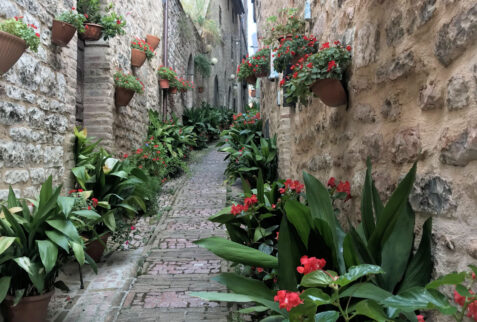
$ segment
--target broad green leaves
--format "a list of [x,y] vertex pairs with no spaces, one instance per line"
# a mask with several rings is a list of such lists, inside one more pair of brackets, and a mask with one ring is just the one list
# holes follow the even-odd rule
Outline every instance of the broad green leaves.
[[58,249],[57,246],[50,241],[48,240],[37,240],[38,249],[40,254],[40,257],[47,274],[55,267],[57,260],[58,253]]
[[364,264],[359,266],[351,267],[348,271],[348,272],[343,275],[340,276],[334,283],[341,286],[345,286],[353,282],[362,277],[374,274],[380,274],[385,272],[380,268],[381,267],[374,265]]
[[3,302],[4,299],[7,294],[8,290],[10,286],[11,277],[9,276],[5,276],[0,278],[0,303]]
[[0,255],[4,253],[16,240],[19,240],[15,237],[12,237],[0,236]]

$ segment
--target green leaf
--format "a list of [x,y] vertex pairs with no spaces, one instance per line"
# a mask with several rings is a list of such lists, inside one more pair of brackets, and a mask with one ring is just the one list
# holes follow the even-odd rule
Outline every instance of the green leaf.
[[361,203],[361,215],[362,223],[366,239],[370,237],[374,231],[375,227],[375,220],[373,214],[373,194],[371,172],[371,162],[368,156],[367,163],[367,168]]
[[475,274],[477,274],[477,266],[473,265],[468,265]]
[[284,322],[289,321],[288,319],[284,319],[284,317],[279,315],[271,315],[273,316],[269,316],[259,321],[262,322]]
[[333,279],[327,274],[322,270],[317,270],[303,276],[300,285],[306,287],[312,287],[327,286],[330,284],[334,283]]
[[263,253],[253,248],[247,247],[220,237],[211,237],[195,241],[194,243],[209,250],[218,256],[227,260],[247,265],[268,268],[278,268],[278,262],[277,258]]
[[9,276],[5,276],[0,278],[0,304],[4,300],[7,294],[8,290],[10,286],[11,277]]
[[456,285],[461,283],[465,281],[467,273],[463,272],[459,273],[455,272],[442,276],[436,280],[432,281],[426,285],[426,289],[434,289],[439,287],[443,285]]
[[57,260],[58,253],[58,249],[56,245],[50,241],[48,240],[36,240],[39,251],[41,260],[46,271],[46,274],[50,273],[53,268],[55,267]]
[[114,232],[116,229],[116,223],[115,219],[114,212],[115,211],[111,210],[101,217],[104,223],[108,228],[110,230]]
[[18,202],[17,200],[14,192],[12,186],[9,187],[9,192],[7,202],[7,207],[10,209],[18,206]]
[[71,244],[75,257],[80,265],[84,265],[85,261],[85,257],[84,248],[82,244],[75,242],[71,242]]
[[237,274],[233,273],[223,273],[217,276],[216,276],[211,279],[225,286],[234,293],[247,295],[248,294],[253,294],[254,297],[259,297],[273,301],[274,297],[274,292],[267,287],[263,282],[253,279],[247,278]]
[[255,307],[250,307],[242,309],[241,308],[238,312],[242,314],[247,314],[257,312],[265,312],[269,310],[269,308],[265,306],[253,306]]
[[52,241],[63,249],[68,253],[69,253],[69,241],[67,237],[56,231],[52,230],[50,231],[45,231],[45,233],[51,241]]
[[69,197],[59,196],[57,200],[58,205],[63,214],[65,214],[66,217],[68,217],[74,206],[75,202],[75,198],[71,197]]
[[98,270],[97,272],[97,265],[95,261],[85,252],[84,255],[85,253],[85,258],[86,262],[90,265],[94,272],[97,274]]
[[433,267],[431,252],[432,244],[432,217],[424,222],[422,235],[418,250],[417,251],[412,258],[409,264],[403,280],[399,290],[401,292],[416,286],[425,286],[430,281]]
[[381,307],[375,302],[371,300],[363,300],[355,305],[355,310],[357,314],[369,317],[375,321],[381,322],[382,321],[388,321],[390,320],[386,315]]
[[294,321],[313,322],[315,317],[317,306],[313,302],[309,301],[307,301],[302,304],[292,308],[289,314],[289,319],[290,321]]
[[417,165],[415,163],[411,169],[392,194],[382,212],[381,217],[375,228],[374,232],[369,239],[368,244],[371,253],[377,262],[380,262],[381,246],[385,244],[396,224],[398,217],[400,208],[406,206],[415,178]]
[[315,315],[315,322],[335,322],[337,321],[339,317],[339,313],[336,311],[324,311],[326,312],[322,312]]
[[359,284],[354,284],[349,287],[344,291],[340,293],[340,298],[349,297],[371,299],[376,301],[380,301],[392,295],[393,294],[371,283],[357,283]]
[[54,219],[56,220],[47,220],[46,222],[52,227],[56,229],[72,240],[79,241],[80,239],[78,232],[72,222],[68,220]]
[[298,243],[300,243],[299,237],[296,234],[291,228],[285,215],[283,217],[280,226],[278,245],[279,252],[278,253],[278,280],[279,288],[282,290],[297,291],[296,267],[298,266],[301,254]]
[[209,217],[208,220],[210,221],[224,224],[229,222],[235,219],[235,216],[231,214],[231,206],[224,208],[217,213]]
[[288,200],[285,205],[285,210],[288,221],[294,226],[298,233],[305,246],[307,247],[311,228],[312,226],[310,209],[296,200]]
[[73,214],[78,216],[92,220],[97,220],[101,219],[101,216],[96,212],[92,210],[76,210],[78,211],[74,211]]
[[6,251],[13,243],[13,242],[18,241],[18,238],[16,237],[12,237],[0,236],[0,255]]
[[14,259],[13,259],[17,264],[19,266],[29,275],[30,279],[35,287],[39,293],[42,293],[44,289],[45,277],[45,272],[43,268],[35,262],[31,262],[29,257],[19,257]]
[[3,214],[4,214],[6,220],[11,226],[11,228],[14,232],[16,237],[18,237],[21,242],[21,245],[23,245],[23,247],[27,247],[27,240],[24,231],[22,227],[12,215],[9,210],[4,206],[2,205]]
[[334,283],[341,286],[345,286],[354,281],[360,278],[368,275],[385,273],[384,272],[379,266],[367,264],[362,264],[362,265],[351,267],[348,271],[348,272],[343,275],[340,276]]
[[314,288],[309,288],[304,291],[300,296],[303,300],[307,301],[307,300],[311,301],[317,306],[318,306],[331,303],[330,296],[324,292],[320,289]]
[[473,297],[472,293],[470,293],[468,289],[462,285],[461,284],[457,284],[459,285],[456,285],[456,291],[462,296],[471,298],[472,297]]

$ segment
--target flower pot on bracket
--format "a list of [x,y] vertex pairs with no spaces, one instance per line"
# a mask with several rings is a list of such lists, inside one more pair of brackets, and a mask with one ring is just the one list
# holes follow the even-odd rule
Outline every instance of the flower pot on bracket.
[[269,73],[270,72],[266,71],[264,72],[263,72],[255,74],[256,78],[268,77]]
[[154,51],[157,48],[160,42],[160,38],[157,37],[153,35],[147,35],[146,37],[146,41],[152,48]]
[[252,75],[246,78],[247,83],[252,85],[256,84],[257,78],[255,75]]
[[322,100],[324,104],[332,107],[336,107],[347,104],[347,95],[345,90],[340,80],[334,79],[319,79],[310,87],[311,91],[318,97]]
[[45,322],[46,320],[48,309],[48,305],[54,293],[54,289],[47,293],[41,295],[33,296],[23,297],[17,305],[13,307],[14,298],[13,296],[7,295],[5,299],[1,305],[2,313],[6,321],[17,322]]
[[198,87],[198,91],[199,93],[203,93],[204,91],[204,87]]
[[169,89],[169,80],[165,79],[161,79],[159,80],[160,88],[163,89]]
[[73,25],[60,21],[56,20],[53,20],[52,33],[51,39],[52,43],[58,46],[62,47],[66,47],[73,37],[76,31],[76,29]]
[[87,244],[85,252],[96,262],[98,263],[100,261],[105,250],[105,246],[111,233],[107,233],[103,235],[98,239],[95,239],[95,240]]
[[170,93],[172,94],[176,94],[177,92],[177,88],[175,87],[171,87],[169,90]]
[[115,96],[115,104],[117,107],[122,106],[127,106],[133,97],[135,93],[133,90],[128,89],[120,87],[116,87]]
[[137,49],[133,48],[131,52],[131,65],[134,67],[141,67],[144,63],[146,59],[146,55],[144,51]]
[[27,48],[26,42],[22,39],[18,37],[2,31],[0,31],[0,74],[6,73],[18,60],[22,55]]
[[102,34],[102,29],[103,29],[101,25],[91,23],[87,23],[83,25],[85,26],[85,32],[79,34],[79,38],[83,40],[94,41],[96,41],[100,39]]

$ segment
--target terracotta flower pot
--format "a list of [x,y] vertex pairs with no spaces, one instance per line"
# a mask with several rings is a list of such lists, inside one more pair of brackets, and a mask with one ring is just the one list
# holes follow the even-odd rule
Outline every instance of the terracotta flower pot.
[[84,24],[85,28],[85,32],[79,34],[80,39],[85,40],[92,41],[96,41],[100,39],[102,34],[102,29],[103,29],[101,25],[89,23],[85,23],[87,24]]
[[293,34],[287,34],[286,37],[286,41],[290,41],[293,40]]
[[67,46],[73,37],[76,31],[76,29],[73,25],[60,21],[56,20],[53,20],[52,33],[51,39],[52,43],[58,46],[64,47]]
[[285,40],[285,35],[281,35],[283,36],[279,36],[277,39],[280,44],[284,38]]
[[269,73],[268,71],[262,71],[264,72],[257,73],[255,74],[256,78],[258,78],[267,77]]
[[169,90],[170,93],[172,94],[176,94],[177,92],[177,88],[175,87],[171,87]]
[[256,90],[251,90],[251,97],[254,97],[255,99],[256,95]]
[[0,74],[6,73],[18,60],[22,55],[27,48],[26,42],[22,39],[18,37],[2,31],[0,31]]
[[31,296],[22,298],[19,303],[15,306],[13,306],[14,297],[9,295],[5,299],[1,305],[3,315],[6,321],[15,322],[42,322],[46,321],[47,313],[48,309],[48,305],[54,293],[54,289],[47,293],[37,296]]
[[160,88],[163,89],[169,89],[169,80],[165,79],[161,79],[159,80]]
[[248,84],[252,84],[252,85],[256,84],[257,78],[255,75],[252,75],[248,77],[247,76],[246,80]]
[[157,48],[160,42],[160,38],[157,37],[153,35],[147,35],[146,37],[146,41],[152,48],[154,51]]
[[128,89],[120,87],[116,87],[115,96],[115,104],[117,107],[122,106],[127,106],[133,97],[135,93],[133,90]]
[[181,89],[180,92],[182,93],[186,93],[187,91],[187,89]]
[[198,91],[199,93],[203,93],[204,91],[204,87],[198,87]]
[[108,233],[101,236],[100,239],[104,244],[104,245],[97,239],[91,242],[86,245],[86,252],[95,262],[99,262],[100,261],[105,249],[105,246],[110,235],[109,233]]
[[343,86],[340,80],[334,79],[318,79],[310,88],[314,94],[320,98],[323,102],[325,104],[332,107],[337,107],[342,105],[347,104],[347,95]]
[[146,55],[144,51],[137,49],[132,49],[131,54],[131,65],[135,67],[141,67],[144,63],[146,59]]

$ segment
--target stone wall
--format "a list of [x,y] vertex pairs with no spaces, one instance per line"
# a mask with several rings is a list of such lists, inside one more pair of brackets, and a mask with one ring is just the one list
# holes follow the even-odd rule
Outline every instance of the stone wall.
[[[345,76],[349,102],[347,107],[331,108],[315,97],[307,106],[285,107],[277,105],[278,82],[261,81],[261,106],[264,117],[269,120],[271,134],[277,134],[280,152],[280,176],[300,178],[303,170],[311,172],[324,182],[331,176],[351,182],[354,199],[347,207],[357,215],[365,168],[365,160],[369,155],[374,165],[373,175],[383,198],[387,198],[400,178],[409,170],[414,161],[418,161],[418,177],[410,200],[421,221],[429,216],[434,216],[435,265],[437,273],[466,269],[466,265],[477,259],[477,216],[475,212],[477,204],[477,82],[477,7],[474,1],[454,0],[399,0],[393,1],[371,0],[312,0],[312,20],[308,27],[309,34],[317,35],[320,42],[339,40],[353,47],[352,64]],[[279,8],[302,6],[304,1],[268,0],[254,0],[260,36],[264,36],[262,28],[266,17],[277,14]]]

